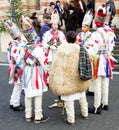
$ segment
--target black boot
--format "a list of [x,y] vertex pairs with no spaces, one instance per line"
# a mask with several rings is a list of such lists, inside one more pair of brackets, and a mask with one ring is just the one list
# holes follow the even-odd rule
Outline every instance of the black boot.
[[89,91],[85,93],[87,94],[85,95],[90,96],[94,96],[94,92],[91,92]]
[[104,110],[108,111],[109,110],[109,106],[107,105],[105,105],[101,104],[101,108]]
[[21,103],[19,106],[15,107],[13,107],[13,111],[24,111],[25,109],[25,108]]
[[100,106],[96,109],[95,107],[91,108],[88,109],[88,112],[91,113],[97,114],[101,114],[101,106]]

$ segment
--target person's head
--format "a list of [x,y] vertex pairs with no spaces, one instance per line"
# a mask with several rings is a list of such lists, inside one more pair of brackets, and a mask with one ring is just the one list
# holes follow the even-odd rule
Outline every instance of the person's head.
[[89,31],[90,27],[87,25],[83,24],[82,27],[82,32],[86,33],[87,32]]
[[33,12],[31,16],[31,20],[33,18],[38,18],[38,13],[37,12]]
[[59,23],[55,22],[53,23],[52,24],[52,28],[54,31],[58,30],[58,24]]
[[74,1],[70,1],[70,5],[73,6],[74,6]]
[[46,19],[42,19],[40,24],[42,25],[40,26],[43,26],[47,24],[48,24],[48,20]]
[[54,9],[55,5],[55,3],[54,2],[50,2],[50,7]]
[[70,14],[73,12],[74,12],[74,7],[70,6],[69,7],[68,9]]
[[68,31],[66,34],[66,39],[68,43],[75,43],[76,39],[76,33],[73,31]]
[[60,3],[60,1],[58,0],[56,1],[56,5],[59,5]]

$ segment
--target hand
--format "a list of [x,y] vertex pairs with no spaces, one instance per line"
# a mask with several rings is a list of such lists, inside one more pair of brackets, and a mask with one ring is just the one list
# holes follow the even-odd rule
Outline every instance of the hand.
[[48,71],[48,70],[47,66],[43,66],[43,69],[46,74]]
[[57,49],[56,47],[52,45],[51,47],[50,45],[50,49],[54,51]]

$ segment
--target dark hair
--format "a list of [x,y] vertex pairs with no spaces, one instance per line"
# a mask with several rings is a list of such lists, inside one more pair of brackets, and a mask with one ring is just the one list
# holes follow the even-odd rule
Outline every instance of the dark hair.
[[73,10],[74,12],[74,7],[73,6],[69,6],[68,9],[69,10]]
[[30,18],[32,19],[36,18],[36,16],[37,12],[33,12]]
[[68,43],[75,43],[76,39],[76,33],[73,31],[68,31],[66,34],[66,38]]
[[50,2],[50,6],[51,6],[56,4],[54,2]]
[[58,0],[56,2],[56,4],[61,2]]

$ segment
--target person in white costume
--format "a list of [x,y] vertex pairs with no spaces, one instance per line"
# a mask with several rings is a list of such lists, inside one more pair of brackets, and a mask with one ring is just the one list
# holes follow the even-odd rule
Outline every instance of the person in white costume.
[[[61,96],[61,99],[64,100],[64,103],[67,115],[66,123],[70,125],[74,125],[75,123],[75,113],[74,104],[74,100],[79,100],[79,104],[81,105],[81,114],[83,119],[88,119],[88,103],[86,98],[86,94],[85,91],[83,92],[80,93],[80,92],[74,94],[63,96]],[[69,31],[68,33],[67,31],[66,38],[68,43],[71,44],[75,43],[76,41],[76,35],[74,31]]]
[[26,38],[24,36],[17,27],[11,20],[5,20],[4,23],[7,30],[11,36],[14,40],[10,41],[8,48],[8,52],[7,54],[9,65],[8,77],[9,79],[9,84],[14,84],[14,86],[10,99],[10,108],[15,111],[24,111],[24,107],[20,102],[21,93],[22,89],[22,74],[24,66],[21,61],[22,61],[23,56],[22,53],[27,42]]
[[[39,124],[37,123],[46,122],[49,118],[50,117],[42,115],[42,100],[43,92],[48,90],[44,80],[45,76],[44,78],[45,72],[47,72],[48,71],[46,66],[45,65],[45,56],[42,48],[37,35],[29,19],[25,17],[22,17],[23,21],[22,26],[23,26],[23,30],[26,31],[27,34],[30,39],[29,40],[30,42],[26,45],[24,57],[24,61],[25,65],[23,73],[23,87],[25,94],[25,115],[26,121],[30,122],[33,118],[32,107],[32,101],[34,98],[34,112],[35,114],[34,119],[34,123]],[[32,28],[32,32],[31,30]]]
[[34,123],[38,124],[38,123],[47,121],[50,118],[47,116],[43,116],[42,111],[42,96],[44,91],[47,91],[47,86],[46,88],[44,81],[43,83],[43,78],[44,70],[46,73],[47,69],[46,66],[44,64],[45,58],[44,53],[42,48],[34,43],[30,44],[32,45],[27,45],[28,47],[26,49],[24,60],[26,65],[24,69],[23,80],[23,86],[25,93],[25,113],[26,121],[31,121],[33,116],[32,113],[32,99],[34,99],[34,103],[35,107],[34,112],[35,112]]
[[[92,49],[90,45],[92,44],[90,44],[91,42],[91,36],[90,27],[93,17],[93,10],[89,10],[89,12],[88,10],[84,17],[82,24],[82,31],[77,34],[77,39],[76,43],[80,44],[87,50],[89,54],[92,53]],[[93,79],[92,77],[92,81],[88,91],[87,91],[86,95],[93,96],[94,94],[94,84]],[[91,56],[90,58],[92,59]]]
[[92,53],[93,61],[92,60],[93,68],[93,76],[95,80],[94,79],[95,84],[94,89],[94,106],[91,108],[89,108],[89,113],[101,114],[102,110],[108,110],[109,108],[108,104],[109,88],[109,78],[112,77],[112,71],[114,63],[114,59],[112,56],[112,51],[115,44],[116,37],[113,30],[108,26],[104,25],[106,14],[106,9],[105,4],[101,4],[103,5],[100,5],[97,11],[96,16],[94,20],[94,22],[96,25],[96,31],[93,32],[91,36],[91,38],[92,42],[91,42],[93,49]]
[[43,46],[45,49],[46,50],[48,51],[48,62],[50,66],[51,64],[53,59],[53,55],[56,51],[60,45],[66,42],[66,39],[64,33],[62,31],[58,30],[58,25],[57,21],[54,21],[52,24],[52,28],[48,31],[45,33],[44,34],[42,42]]
[[[50,71],[51,69],[53,58],[53,56],[56,52],[58,48],[61,44],[65,44],[66,43],[66,39],[64,33],[58,29],[58,22],[56,19],[54,22],[53,20],[52,27],[52,28],[48,31],[45,33],[44,34],[42,42],[42,44],[48,56],[47,56],[49,68]],[[57,105],[59,104],[55,103],[54,104],[49,106],[49,108],[56,107],[57,107]],[[60,100],[60,97],[59,97],[59,101],[63,102]]]

